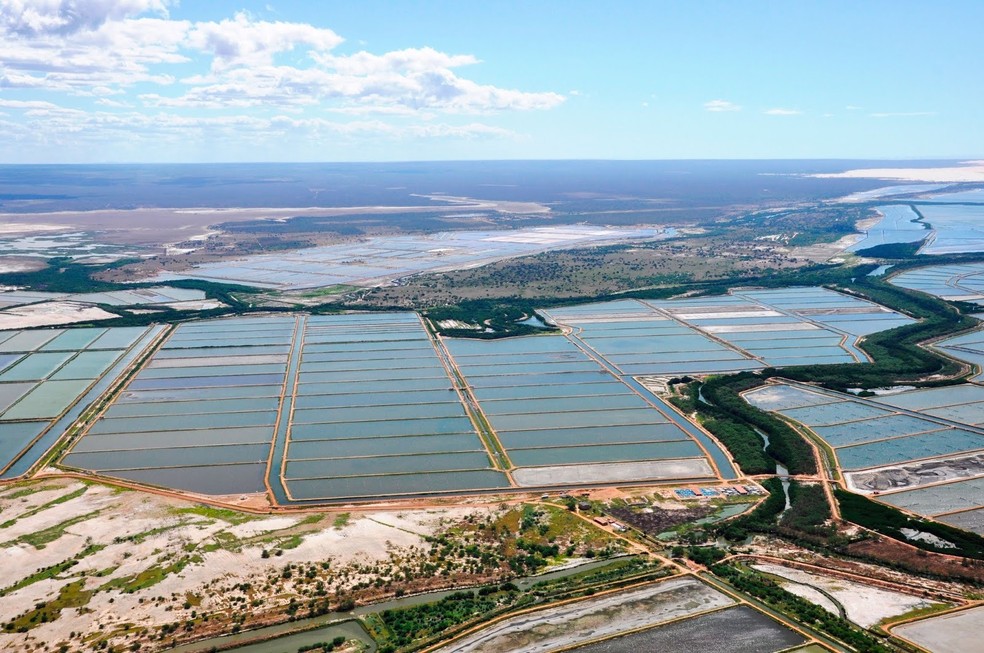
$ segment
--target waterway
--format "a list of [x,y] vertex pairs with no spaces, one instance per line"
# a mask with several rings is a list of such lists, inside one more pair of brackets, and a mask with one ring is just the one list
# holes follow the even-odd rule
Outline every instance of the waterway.
[[[780,516],[790,509],[791,505],[789,490],[790,484],[789,473],[787,468],[776,459],[776,473],[780,480],[785,497],[785,506]],[[763,438],[764,442],[763,451],[767,450],[770,444],[769,438],[767,434],[756,427],[755,431]]]

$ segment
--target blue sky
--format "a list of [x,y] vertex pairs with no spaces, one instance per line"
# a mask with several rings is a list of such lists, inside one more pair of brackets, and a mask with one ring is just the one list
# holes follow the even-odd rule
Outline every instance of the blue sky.
[[537,2],[333,1],[0,0],[0,162],[261,161],[595,158],[622,159],[711,158],[984,158],[979,30],[984,21],[984,2],[702,2],[541,0]]

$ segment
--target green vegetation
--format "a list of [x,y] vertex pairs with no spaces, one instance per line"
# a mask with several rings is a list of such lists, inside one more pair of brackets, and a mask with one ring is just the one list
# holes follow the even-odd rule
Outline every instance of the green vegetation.
[[769,493],[765,500],[750,512],[725,522],[720,525],[715,529],[717,533],[731,541],[740,541],[745,539],[750,532],[758,532],[773,533],[777,531],[776,520],[786,507],[786,496],[779,478],[769,478],[762,482],[762,485]]
[[[924,550],[976,559],[984,561],[984,537],[945,524],[910,517],[895,508],[873,501],[863,496],[837,489],[835,493],[843,518],[882,534],[908,543]],[[901,529],[909,529],[930,535],[950,543],[953,547],[933,545],[932,540],[906,538]]]
[[297,649],[298,653],[319,652],[329,653],[332,651],[345,644],[346,640],[345,636],[338,636],[330,642],[321,642],[309,645],[302,646]]
[[821,485],[808,485],[792,479],[789,486],[790,509],[783,515],[779,526],[811,535],[830,536],[834,534],[836,528],[827,522],[831,519],[831,511],[824,489]]
[[724,564],[711,567],[711,571],[740,591],[750,595],[782,613],[792,615],[799,621],[818,630],[823,633],[846,644],[859,653],[890,653],[896,649],[885,644],[875,636],[818,605],[785,590],[777,582],[762,574],[750,569],[733,565]]
[[888,243],[879,245],[856,251],[857,256],[886,259],[907,259],[914,256],[925,240],[911,243]]
[[256,518],[252,515],[238,511],[213,507],[205,505],[198,505],[186,508],[174,509],[172,512],[177,515],[182,515],[189,514],[201,516],[209,519],[226,522],[232,525],[244,523]]
[[754,429],[746,423],[737,419],[718,407],[700,400],[698,396],[701,384],[693,382],[686,385],[684,390],[685,394],[672,396],[669,401],[688,414],[695,413],[703,426],[724,444],[743,473],[749,475],[776,473],[775,461],[766,453],[764,440]]
[[[31,484],[26,487],[22,487],[4,495],[0,495],[0,499],[7,500],[15,500],[29,496],[39,492],[62,489],[60,485],[41,485]],[[0,524],[0,528],[5,527],[4,525]]]
[[[711,378],[699,388],[708,403],[737,421],[758,429],[768,435],[770,443],[766,450],[768,454],[785,465],[791,474],[797,475],[817,473],[816,461],[811,447],[793,427],[776,417],[749,404],[738,394],[760,385],[763,381],[763,375],[746,372],[734,375]],[[749,438],[746,431],[745,436],[746,442]]]
[[148,568],[136,574],[114,579],[99,587],[97,591],[104,591],[112,589],[118,589],[124,593],[131,593],[154,586],[164,580],[168,575],[179,573],[186,568],[189,564],[201,562],[202,558],[198,556],[183,556],[169,564],[158,564]]
[[393,650],[438,634],[454,626],[513,603],[518,595],[515,591],[502,591],[497,589],[492,592],[458,592],[436,602],[397,610],[387,610],[380,614],[386,627],[389,642],[388,646],[381,647],[380,651]]
[[88,604],[94,592],[84,590],[85,579],[79,580],[62,586],[57,597],[53,600],[39,603],[29,610],[8,622],[4,625],[4,629],[9,632],[26,632],[42,624],[57,620],[62,610],[73,608],[81,608]]
[[14,541],[29,544],[37,549],[41,549],[63,536],[66,529],[74,525],[85,521],[94,517],[101,512],[98,510],[85,514],[76,516],[61,522],[45,529],[22,535]]
[[406,647],[417,649],[445,638],[471,625],[536,603],[590,595],[602,587],[609,589],[667,576],[672,571],[662,567],[659,562],[645,557],[636,556],[617,560],[601,568],[552,580],[543,581],[522,589],[512,582],[482,587],[476,591],[457,592],[434,602],[400,609],[388,610],[367,619],[367,624],[380,646],[378,650],[391,652]]

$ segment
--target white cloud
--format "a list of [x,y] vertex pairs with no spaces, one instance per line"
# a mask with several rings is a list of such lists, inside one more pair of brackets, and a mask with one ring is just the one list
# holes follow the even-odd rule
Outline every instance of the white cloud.
[[439,111],[451,113],[482,113],[495,111],[549,109],[563,102],[565,98],[557,93],[533,93],[479,84],[456,75],[450,68],[478,63],[472,56],[448,55],[428,48],[397,51],[378,56],[363,52],[348,56],[311,54],[318,65],[306,68],[266,65],[229,67],[179,80],[189,89],[183,95],[141,94],[141,100],[152,106],[215,108],[224,107],[321,105],[326,102],[339,102],[341,109],[361,113],[394,113],[424,111]]
[[776,116],[788,116],[801,115],[802,111],[793,109],[783,108],[774,108],[764,111],[765,115]]
[[[329,108],[354,108],[363,112],[395,113],[395,109],[457,113],[549,109],[563,102],[564,96],[551,92],[528,92],[478,83],[455,74],[455,69],[480,63],[473,55],[444,53],[425,46],[377,54],[364,51],[338,56],[331,51],[344,41],[335,31],[302,23],[260,21],[243,12],[223,21],[194,23],[172,19],[165,14],[170,0],[35,0],[38,11],[28,11],[24,0],[0,0],[4,13],[0,25],[0,88],[39,89],[91,96],[114,95],[139,83],[175,87],[176,93],[145,92],[141,97],[149,106],[199,108],[319,105],[325,101],[337,104]],[[171,72],[177,64],[195,64],[203,54],[210,58],[210,69],[178,79]],[[301,64],[278,65],[277,55],[297,51]]]
[[48,35],[66,35],[85,30],[96,30],[106,23],[146,13],[154,13],[166,16],[171,0],[3,0],[0,4],[0,29],[9,34],[33,37]]
[[25,110],[40,109],[58,109],[61,108],[51,102],[41,101],[33,101],[11,100],[0,98],[0,107],[4,108]]
[[[460,71],[482,63],[475,55],[443,52],[427,46],[384,52],[336,53],[344,39],[333,30],[304,23],[261,20],[243,11],[220,21],[196,22],[171,18],[170,12],[179,6],[176,0],[0,0],[0,109],[8,110],[6,121],[22,128],[5,132],[42,144],[127,143],[156,137],[175,143],[224,138],[230,143],[309,138],[463,139],[517,137],[515,133],[483,122],[454,120],[450,116],[552,109],[567,100],[564,95],[549,91],[527,91],[473,81]],[[61,95],[73,98],[63,106],[36,98],[40,90],[46,100]]]
[[882,112],[870,113],[869,116],[875,118],[907,117],[917,117],[932,116],[936,115],[936,112],[930,111],[915,111],[913,112]]
[[714,99],[703,104],[705,110],[712,112],[733,112],[740,111],[742,107],[741,106],[729,101],[718,99]]
[[342,43],[343,39],[332,30],[301,23],[254,21],[246,12],[239,12],[234,18],[216,22],[196,23],[188,33],[186,43],[190,48],[213,55],[213,68],[219,69],[237,65],[270,65],[275,54],[293,50],[299,46],[307,46],[316,52],[326,52]]

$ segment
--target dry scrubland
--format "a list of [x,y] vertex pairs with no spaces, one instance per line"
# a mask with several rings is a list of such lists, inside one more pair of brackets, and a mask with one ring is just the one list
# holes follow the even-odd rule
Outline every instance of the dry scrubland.
[[0,650],[57,650],[60,646],[96,650],[140,642],[144,650],[157,650],[178,642],[337,609],[352,602],[359,603],[417,591],[481,583],[541,570],[545,561],[519,548],[523,542],[546,545],[549,539],[560,547],[555,564],[582,556],[622,551],[618,540],[559,508],[506,505],[375,512],[365,515],[343,513],[281,516],[256,516],[211,508],[180,500],[67,479],[43,479],[8,487],[0,495],[0,542],[5,562],[0,568]]
[[[533,298],[550,297],[561,298],[596,295],[621,291],[626,289],[719,279],[741,274],[758,274],[766,271],[800,267],[813,261],[790,248],[742,236],[706,237],[695,234],[685,239],[642,246],[621,246],[559,251],[495,262],[479,268],[419,276],[409,279],[405,285],[379,287],[364,297],[366,304],[383,306],[426,306],[477,298],[523,297]],[[837,253],[824,249],[823,260]]]

